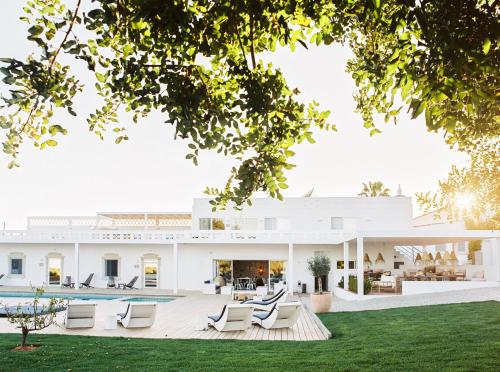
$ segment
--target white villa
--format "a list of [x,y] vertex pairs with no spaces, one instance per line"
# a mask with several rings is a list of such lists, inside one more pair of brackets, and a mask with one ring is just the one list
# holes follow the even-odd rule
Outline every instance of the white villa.
[[[28,217],[26,230],[0,230],[0,278],[0,286],[61,286],[68,275],[77,286],[93,273],[92,286],[105,289],[110,278],[125,284],[138,275],[136,286],[140,288],[158,288],[176,294],[180,290],[204,290],[219,277],[223,277],[226,286],[246,284],[257,280],[271,290],[277,285],[286,285],[291,292],[314,291],[314,279],[306,268],[307,260],[314,255],[325,254],[332,260],[332,273],[324,280],[328,289],[347,299],[363,297],[363,277],[380,281],[380,274],[398,278],[396,293],[410,294],[493,286],[500,285],[500,231],[479,231],[465,230],[463,225],[437,221],[430,215],[413,218],[411,197],[397,196],[393,197],[313,197],[287,198],[282,202],[269,198],[255,198],[252,206],[239,211],[234,209],[213,212],[208,199],[194,199],[192,212],[168,213],[102,213],[89,217]],[[473,264],[467,257],[467,241],[482,240],[482,250]],[[357,294],[347,291],[349,274],[357,277]],[[439,263],[433,262],[438,251],[443,257]],[[337,286],[344,276],[344,289]],[[434,271],[423,270],[427,266],[434,266]]]

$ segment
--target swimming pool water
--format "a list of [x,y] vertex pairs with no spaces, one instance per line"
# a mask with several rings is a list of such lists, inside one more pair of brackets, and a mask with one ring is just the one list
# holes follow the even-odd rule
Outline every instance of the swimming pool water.
[[176,298],[170,297],[134,297],[130,298],[127,298],[122,301],[131,302],[159,302],[164,303],[173,301]]
[[[89,294],[48,293],[44,293],[39,297],[44,298],[59,298],[71,300],[82,300],[86,301],[99,300],[103,301],[121,299],[128,302],[169,302],[175,299],[172,297],[162,296],[152,297],[132,297],[125,295],[111,295]],[[4,298],[34,298],[34,294],[30,292],[0,292],[0,300]]]

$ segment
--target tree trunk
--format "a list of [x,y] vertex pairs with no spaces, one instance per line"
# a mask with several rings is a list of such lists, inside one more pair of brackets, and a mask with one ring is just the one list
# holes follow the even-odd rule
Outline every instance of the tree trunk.
[[21,346],[24,347],[26,346],[26,342],[29,331],[28,328],[24,327],[22,329],[22,342]]
[[319,294],[322,294],[322,281],[321,277],[318,277],[318,288]]

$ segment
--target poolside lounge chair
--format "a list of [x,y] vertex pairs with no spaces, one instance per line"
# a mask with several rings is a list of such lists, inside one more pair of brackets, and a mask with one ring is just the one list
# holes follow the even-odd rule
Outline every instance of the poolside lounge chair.
[[252,318],[252,322],[261,326],[266,329],[283,328],[288,328],[293,326],[296,322],[300,313],[301,308],[301,304],[298,302],[291,302],[289,303],[281,303],[275,304],[271,311],[267,312],[257,312],[253,314]]
[[128,288],[129,289],[139,289],[134,287],[134,286],[139,277],[138,276],[134,276],[132,280],[128,283],[120,283],[118,284],[118,288],[123,288],[124,290]]
[[144,328],[151,327],[155,321],[156,311],[156,303],[129,303],[125,313],[117,314],[117,319],[119,323],[121,323],[124,328]]
[[84,302],[86,303],[68,303],[66,313],[63,324],[65,328],[69,329],[78,328],[93,328],[95,323],[95,314],[96,304],[94,303]]
[[230,304],[224,306],[222,311],[220,315],[208,316],[208,325],[212,326],[216,329],[221,332],[228,331],[243,331],[251,326],[251,318],[254,308],[252,305],[235,304]]
[[61,283],[61,287],[65,287],[74,288],[75,284],[76,283],[72,282],[72,277],[70,276],[66,276],[65,279],[65,281]]
[[94,288],[90,285],[94,275],[94,273],[91,273],[88,277],[84,282],[80,283],[80,288],[84,287],[89,288]]
[[268,311],[271,310],[274,305],[278,303],[282,303],[287,301],[288,299],[288,294],[285,289],[281,289],[278,293],[267,299],[259,300],[247,300],[242,302],[242,304],[252,305],[253,306],[258,310],[264,310]]

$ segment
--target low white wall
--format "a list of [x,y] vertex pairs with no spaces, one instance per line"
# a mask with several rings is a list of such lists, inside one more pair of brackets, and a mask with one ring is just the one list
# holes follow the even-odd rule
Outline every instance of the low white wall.
[[350,301],[359,300],[359,297],[354,293],[344,289],[336,286],[333,292],[335,297],[337,297],[343,300]]
[[500,283],[496,282],[480,281],[402,281],[402,295],[410,295],[428,293],[444,292],[451,291],[493,287],[498,287]]

